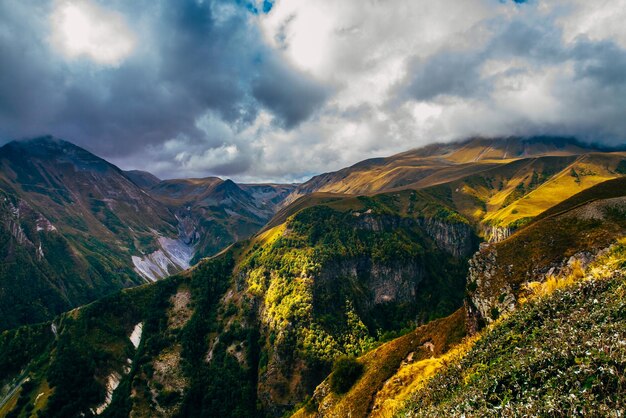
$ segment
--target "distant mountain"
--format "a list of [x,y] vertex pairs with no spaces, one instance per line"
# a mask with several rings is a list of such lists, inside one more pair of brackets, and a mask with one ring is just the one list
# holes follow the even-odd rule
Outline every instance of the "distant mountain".
[[[215,188],[207,181],[191,191],[178,193],[172,181],[163,183],[151,174],[137,171],[125,172],[104,160],[66,141],[50,137],[11,142],[0,148],[0,236],[0,258],[4,259],[0,273],[0,329],[41,321],[119,289],[159,279],[189,267],[192,259],[214,254],[238,239],[249,236],[261,228],[276,206],[267,193],[258,195],[258,200],[231,182],[215,179]],[[279,194],[278,200],[292,189],[290,185]],[[242,216],[231,216],[237,210]],[[262,189],[268,186],[247,186]]]
[[314,177],[296,188],[294,192],[284,203],[293,202],[299,197],[313,193],[331,193],[337,195],[370,195],[384,191],[409,189],[426,190],[437,196],[462,213],[476,226],[487,239],[495,240],[506,235],[523,223],[561,201],[587,188],[604,181],[626,175],[626,151],[582,143],[572,138],[535,137],[492,139],[477,138],[448,144],[435,144],[389,157],[364,161],[348,168]]
[[[11,143],[0,148],[0,192],[3,196],[0,212],[0,227],[3,237],[0,247],[3,268],[0,274],[0,329],[42,320],[121,288],[143,283],[144,279],[133,271],[132,257],[160,250],[162,239],[177,239],[176,219],[170,212],[131,181],[116,167],[71,143],[48,137]],[[166,256],[163,264],[172,273],[189,266],[186,262],[172,260]]]
[[138,186],[143,189],[148,189],[156,185],[162,181],[159,178],[150,173],[145,171],[135,170],[128,171],[124,171],[125,176],[129,178],[132,181]]
[[151,195],[166,205],[176,216],[180,223],[182,234],[186,242],[196,249],[195,261],[204,256],[212,255],[234,242],[250,237],[264,226],[275,213],[284,199],[295,189],[295,185],[273,185],[269,184],[251,185],[238,185],[231,181],[213,177],[198,179],[188,179],[166,180],[154,185],[150,190]]
[[338,171],[319,175],[300,185],[288,202],[300,196],[314,192],[323,192],[353,194],[362,194],[373,193],[400,188],[421,188],[452,181],[491,168],[516,160],[546,156],[569,156],[580,155],[592,152],[606,152],[614,150],[592,145],[585,144],[573,138],[549,137],[511,138],[475,138],[457,142],[432,144],[427,146],[388,157],[366,160]]

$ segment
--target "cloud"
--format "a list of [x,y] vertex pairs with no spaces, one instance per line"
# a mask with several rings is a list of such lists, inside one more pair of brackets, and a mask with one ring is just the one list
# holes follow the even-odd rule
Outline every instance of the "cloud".
[[299,180],[316,173],[338,169],[366,158],[394,153],[436,141],[445,141],[473,135],[504,135],[561,134],[610,143],[623,142],[626,137],[626,30],[623,22],[626,0],[599,3],[580,0],[541,1],[443,0],[342,1],[268,0],[233,1],[97,0],[25,0],[18,2],[0,2],[0,54],[4,59],[0,78],[0,136],[2,140],[46,134],[64,137],[126,168],[148,169],[163,177],[220,175],[242,180]]
[[69,58],[76,58],[85,56],[97,63],[107,65],[117,66],[124,59],[132,53],[136,43],[135,36],[122,15],[114,11],[108,10],[89,0],[57,0],[50,18],[52,29],[50,38],[53,45],[64,55]]
[[290,129],[310,117],[313,112],[327,99],[330,89],[324,85],[315,81],[312,77],[296,72],[285,63],[274,58],[259,63],[259,75],[252,84],[252,93],[259,102],[278,116],[285,128]]

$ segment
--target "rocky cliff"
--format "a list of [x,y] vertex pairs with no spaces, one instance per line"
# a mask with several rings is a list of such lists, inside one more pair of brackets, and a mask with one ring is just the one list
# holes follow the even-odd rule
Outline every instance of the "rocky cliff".
[[573,197],[571,203],[565,201],[560,210],[540,219],[500,242],[481,244],[479,251],[470,259],[467,280],[468,297],[466,304],[470,329],[478,329],[482,324],[492,322],[502,314],[512,312],[516,307],[519,298],[524,297],[529,285],[535,282],[544,282],[551,278],[561,279],[576,274],[583,270],[599,256],[604,255],[614,241],[622,236],[626,230],[626,198],[613,196],[625,185],[624,179],[612,180],[610,185],[598,186],[580,194],[587,197],[581,202],[581,197]]

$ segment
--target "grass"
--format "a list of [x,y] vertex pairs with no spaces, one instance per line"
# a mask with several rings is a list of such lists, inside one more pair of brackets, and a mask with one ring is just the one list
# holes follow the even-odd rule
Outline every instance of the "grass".
[[[403,336],[388,342],[360,357],[359,362],[363,364],[364,370],[363,374],[346,394],[338,395],[328,391],[324,392],[327,396],[314,397],[309,404],[298,411],[294,416],[299,417],[313,416],[318,407],[328,416],[345,416],[348,410],[353,417],[366,416],[373,405],[374,399],[377,393],[389,379],[393,378],[409,355],[413,352],[412,359],[416,364],[435,355],[440,355],[462,340],[465,334],[465,318],[463,310],[460,309],[451,316],[428,323]],[[433,352],[423,345],[428,342],[432,343],[435,347]],[[328,385],[327,379],[320,387]]]
[[[484,221],[496,225],[506,226],[522,218],[534,217],[553,206],[584,190],[610,179],[616,178],[617,174],[603,165],[604,159],[595,160],[585,157],[566,167],[539,186],[527,192],[523,193],[509,204],[504,206],[506,200],[523,181],[527,183],[531,180],[529,173],[524,177],[515,177],[510,185],[489,199],[488,206],[493,209],[485,216]],[[586,173],[586,175],[574,177],[570,173],[574,170],[578,173]]]
[[441,356],[428,358],[401,366],[393,377],[390,378],[376,395],[370,416],[374,418],[378,417],[383,418],[388,418],[392,417],[405,406],[405,404],[412,394],[418,390],[424,387],[433,376],[449,364],[460,358],[471,349],[478,338],[477,336],[466,338]]
[[16,406],[19,398],[21,394],[21,389],[18,389],[7,401],[0,409],[0,417],[4,417],[12,411]]
[[416,391],[399,416],[427,416],[431,417],[470,416],[623,416],[626,406],[626,296],[626,245],[621,241],[589,267],[582,276],[578,270],[560,282],[553,278],[544,284],[533,286],[534,293],[517,311],[488,328],[465,356],[450,363],[425,385]]

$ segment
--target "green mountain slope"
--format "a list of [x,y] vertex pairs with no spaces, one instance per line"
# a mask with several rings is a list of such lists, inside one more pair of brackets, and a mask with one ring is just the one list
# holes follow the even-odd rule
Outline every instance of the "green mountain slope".
[[[160,237],[177,238],[176,220],[170,212],[133,183],[116,167],[78,147],[63,141],[47,137],[26,141],[12,142],[0,148],[0,188],[2,195],[0,206],[0,256],[3,260],[0,275],[0,330],[26,323],[40,321],[124,287],[136,285],[145,281],[134,269],[131,257],[153,252],[161,248]],[[170,262],[172,273],[186,266]]]
[[505,238],[518,228],[548,209],[592,186],[623,175],[619,167],[626,161],[626,154],[619,152],[613,153],[593,153],[576,156],[549,156],[516,160],[496,166],[451,182],[422,189],[443,198],[482,230],[486,239],[495,241]]
[[153,197],[166,205],[176,216],[179,221],[185,241],[194,247],[195,251],[194,263],[203,257],[213,255],[234,242],[248,238],[260,230],[275,213],[282,202],[294,189],[296,185],[264,184],[256,184],[238,185],[231,181],[213,177],[199,179],[184,179],[166,180],[152,186],[149,191]]
[[[299,417],[346,416],[349,411],[352,417],[425,416],[602,416],[623,409],[624,388],[623,379],[626,322],[623,314],[626,265],[625,227],[626,196],[625,179],[616,179],[597,185],[567,200],[502,242],[481,246],[481,251],[472,258],[468,281],[468,295],[464,309],[436,322],[434,334],[426,325],[357,359],[364,367],[363,373],[346,394],[335,393],[330,386],[333,374],[316,389],[313,398],[295,415]],[[459,344],[460,330],[472,334]],[[445,339],[455,337],[457,342],[447,343]],[[469,321],[461,326],[458,316]]]
[[[0,378],[10,388],[23,387],[21,377],[28,375],[32,383],[14,393],[14,400],[22,396],[25,409],[43,387],[51,388],[41,416],[68,416],[102,410],[105,415],[180,416],[228,416],[281,415],[305,399],[327,374],[336,356],[362,353],[385,339],[437,317],[448,315],[462,306],[466,260],[476,247],[477,239],[465,219],[436,201],[423,199],[414,191],[366,198],[356,198],[303,210],[251,240],[236,245],[218,257],[204,261],[188,272],[156,283],[126,291],[71,312],[55,320],[56,339],[50,325],[5,332],[0,339],[1,357],[13,360]],[[142,323],[141,342],[136,350],[129,338]],[[34,338],[42,342],[26,352],[21,349]],[[107,386],[116,388],[106,406]]]
[[246,185],[241,188],[230,181],[214,179],[215,185],[203,183],[187,187],[193,180],[161,182],[149,173],[132,171],[124,172],[106,161],[71,143],[50,137],[11,142],[0,148],[0,312],[0,330],[50,319],[60,313],[126,287],[134,286],[168,276],[187,268],[203,256],[214,254],[238,239],[250,236],[261,228],[293,186],[271,185]]

